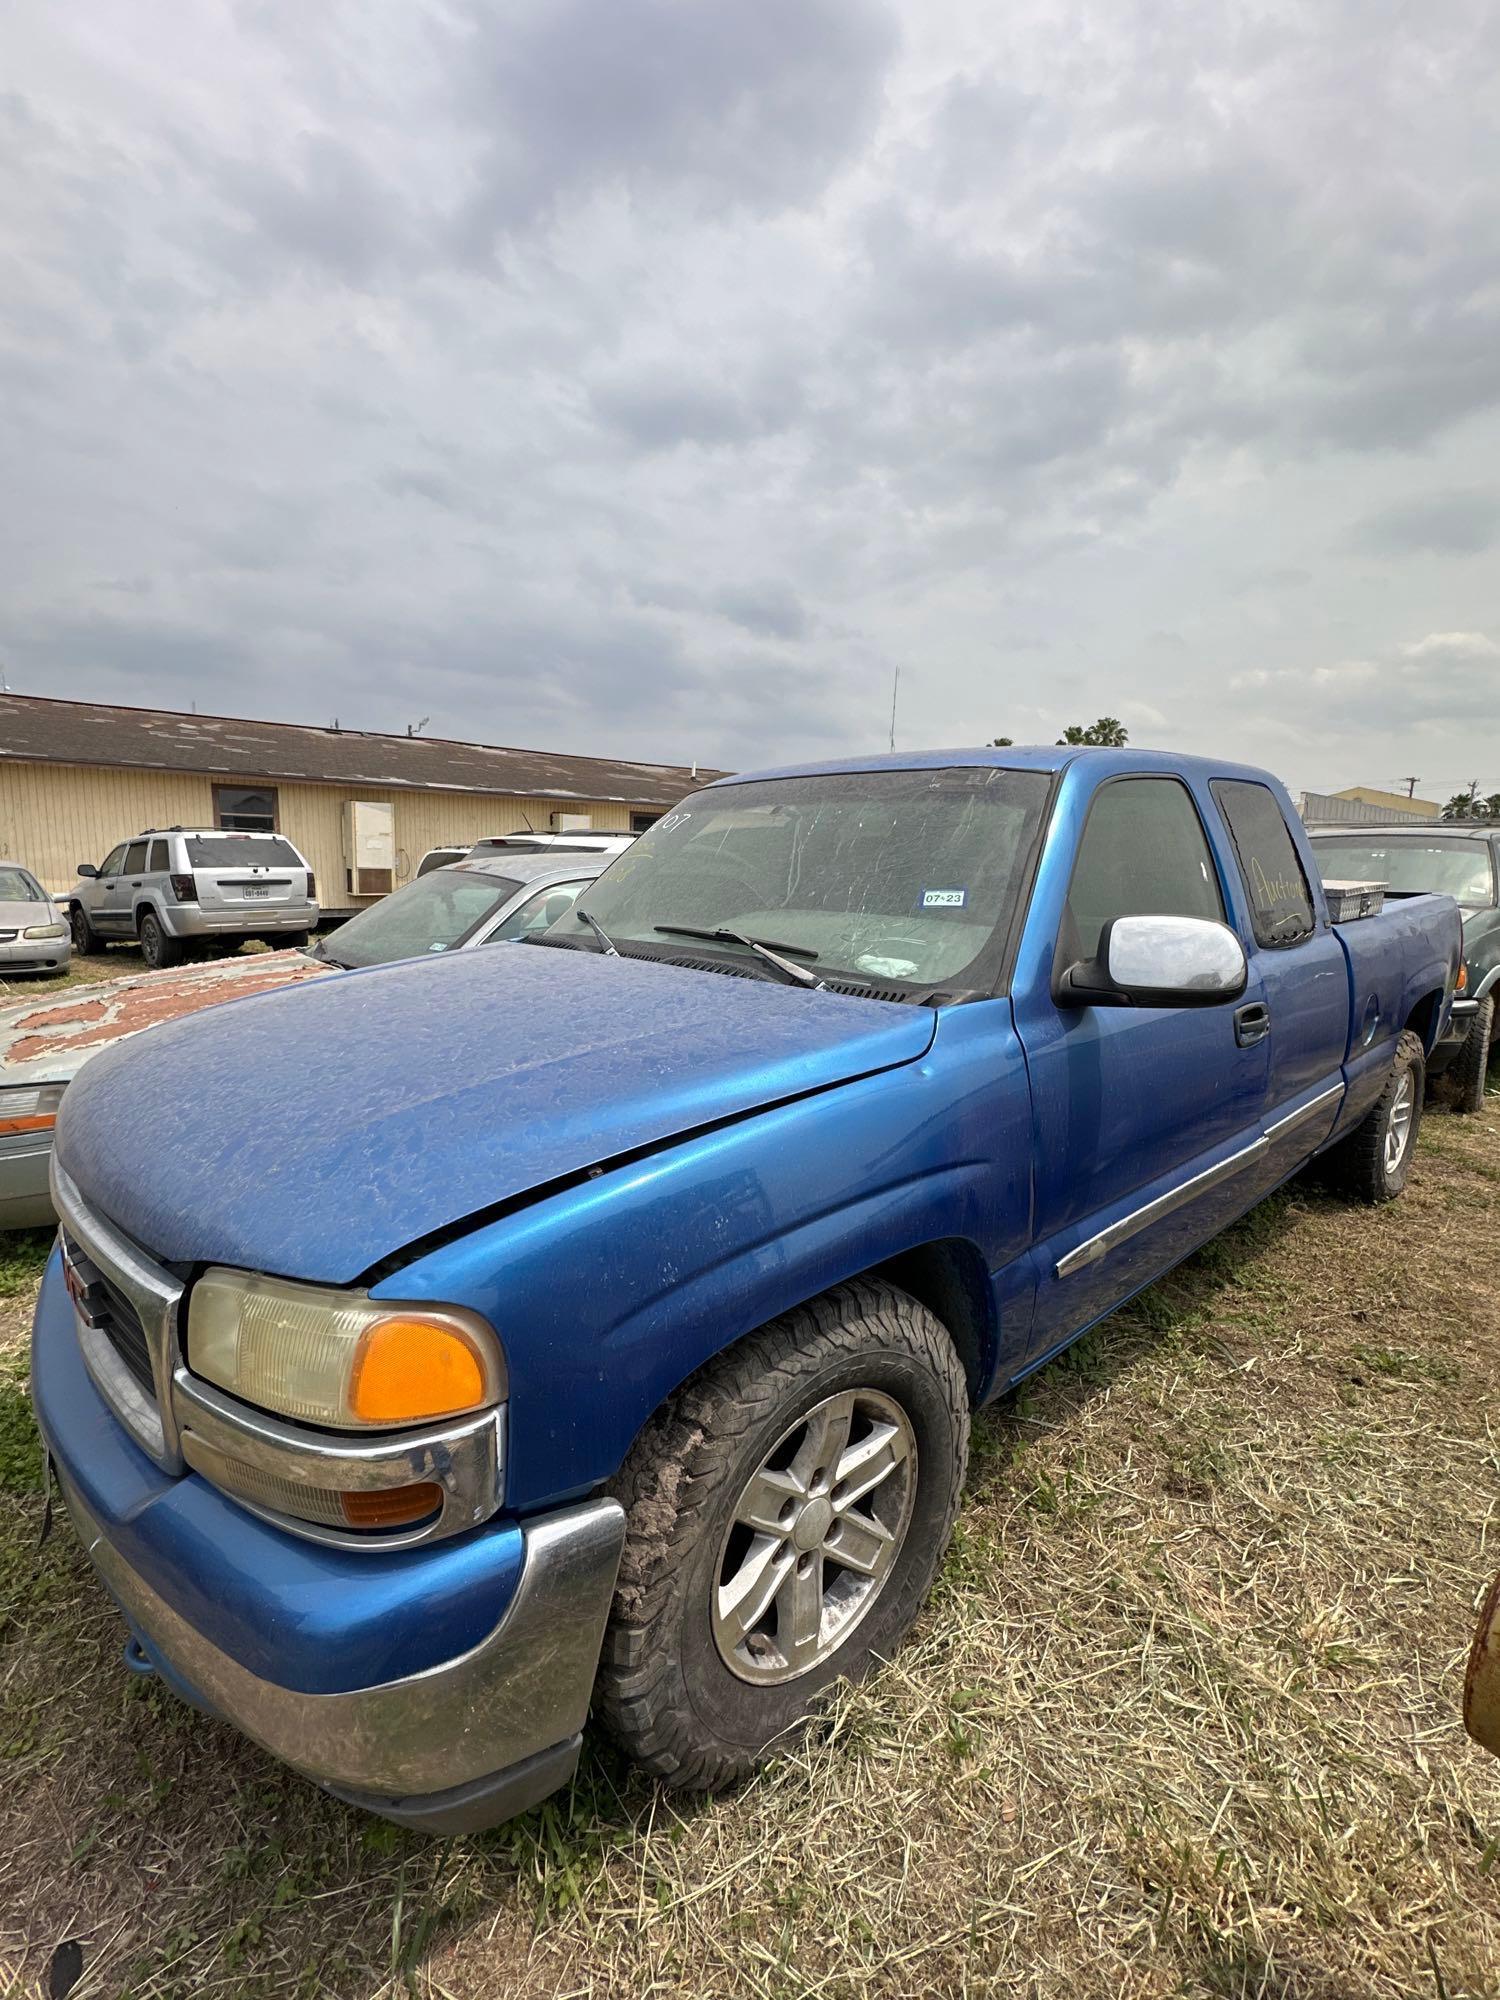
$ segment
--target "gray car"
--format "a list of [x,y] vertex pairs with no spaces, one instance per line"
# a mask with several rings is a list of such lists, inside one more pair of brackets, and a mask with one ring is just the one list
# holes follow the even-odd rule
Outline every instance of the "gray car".
[[68,1083],[88,1059],[131,1035],[227,1001],[314,980],[343,970],[500,943],[521,942],[557,921],[612,857],[599,854],[496,855],[458,862],[414,881],[358,915],[309,950],[273,952],[125,977],[71,989],[59,999],[30,1000],[0,1008],[0,1231],[46,1224],[52,1220],[48,1173],[55,1121]]
[[15,861],[0,860],[0,980],[14,973],[62,974],[68,970],[71,953],[70,930],[47,893],[28,870]]
[[615,857],[597,852],[514,853],[502,850],[475,854],[429,871],[354,917],[312,947],[311,957],[345,969],[487,944],[522,940],[549,927],[570,909],[577,896]]
[[137,944],[152,969],[172,966],[194,948],[225,943],[232,948],[250,939],[285,945],[303,945],[320,920],[313,871],[293,844],[278,833],[176,827],[164,830],[150,829],[113,849],[101,864],[80,863],[68,903],[74,949],[84,954],[121,940]]

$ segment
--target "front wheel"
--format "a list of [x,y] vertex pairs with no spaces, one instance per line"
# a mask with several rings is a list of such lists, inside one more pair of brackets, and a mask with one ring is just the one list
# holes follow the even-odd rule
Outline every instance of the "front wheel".
[[1380,1099],[1358,1126],[1323,1157],[1328,1180],[1343,1193],[1372,1204],[1395,1199],[1406,1186],[1422,1116],[1425,1076],[1425,1055],[1421,1039],[1408,1030],[1398,1037],[1394,1060]]
[[839,1288],[745,1338],[702,1370],[654,1416],[627,1460],[616,1488],[628,1514],[625,1547],[595,1695],[604,1724],[635,1759],[670,1784],[705,1790],[734,1781],[801,1732],[819,1691],[839,1677],[857,1679],[901,1642],[929,1589],[952,1529],[967,1460],[969,1409],[964,1371],[944,1327],[914,1300],[888,1286],[862,1280]]
[[166,934],[157,916],[149,911],[141,918],[139,934],[140,948],[148,966],[154,970],[170,967],[181,961],[183,949],[180,943]]
[[69,918],[73,950],[80,955],[90,955],[101,949],[101,944],[82,906],[74,905],[70,911]]

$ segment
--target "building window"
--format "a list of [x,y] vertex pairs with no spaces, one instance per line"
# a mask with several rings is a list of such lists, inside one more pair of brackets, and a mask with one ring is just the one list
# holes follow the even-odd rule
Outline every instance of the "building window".
[[659,812],[653,811],[632,811],[630,818],[630,830],[637,834],[645,832],[663,815]]
[[223,830],[258,832],[279,832],[277,793],[275,787],[265,786],[248,787],[215,785],[213,789],[215,818],[215,825]]

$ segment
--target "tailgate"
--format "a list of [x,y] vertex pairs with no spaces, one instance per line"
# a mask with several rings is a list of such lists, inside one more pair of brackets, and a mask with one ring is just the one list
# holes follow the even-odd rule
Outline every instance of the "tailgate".
[[200,867],[193,870],[200,904],[207,909],[237,909],[306,900],[306,871],[281,868],[214,868]]

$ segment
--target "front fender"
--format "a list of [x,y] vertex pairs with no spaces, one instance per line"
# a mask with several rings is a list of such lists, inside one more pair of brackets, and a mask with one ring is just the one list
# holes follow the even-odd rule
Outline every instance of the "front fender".
[[[738,1338],[829,1287],[923,1244],[954,1237],[972,1245],[990,1274],[1024,1263],[1030,1216],[1030,1104],[1023,1059],[1007,1002],[989,1000],[945,1013],[928,1054],[918,1061],[728,1125],[539,1201],[429,1253],[383,1280],[376,1295],[441,1299],[477,1309],[494,1324],[505,1347],[510,1380],[507,1503],[522,1512],[586,1492],[613,1476],[645,1421],[686,1378]],[[1005,1308],[986,1345],[991,1374],[1020,1359],[1029,1329],[1029,1295],[1000,1288]]]

